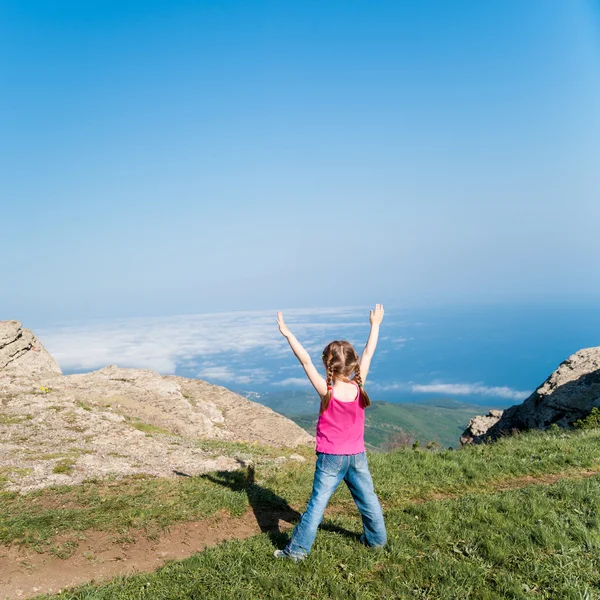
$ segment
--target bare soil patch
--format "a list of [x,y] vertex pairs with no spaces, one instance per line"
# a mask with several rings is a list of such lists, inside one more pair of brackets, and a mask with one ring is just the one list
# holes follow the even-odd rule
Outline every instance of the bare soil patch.
[[[40,594],[58,593],[62,589],[90,582],[100,582],[117,576],[156,570],[170,560],[185,558],[208,547],[230,539],[242,539],[260,533],[261,529],[252,511],[239,518],[233,518],[223,513],[204,521],[179,523],[160,535],[149,539],[144,531],[130,531],[125,538],[113,532],[87,531],[73,554],[64,560],[48,553],[40,554],[25,547],[13,546],[0,549],[0,599],[30,598]],[[282,528],[288,528],[289,524],[282,522]]]

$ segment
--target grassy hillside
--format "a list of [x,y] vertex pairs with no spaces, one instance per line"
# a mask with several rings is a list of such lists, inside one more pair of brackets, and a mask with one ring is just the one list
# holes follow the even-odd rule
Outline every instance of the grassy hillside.
[[[386,449],[393,445],[418,440],[423,445],[430,441],[434,441],[442,447],[458,447],[459,438],[471,418],[478,414],[485,414],[488,409],[482,406],[472,405],[449,399],[434,399],[419,404],[407,403],[395,404],[378,400],[366,411],[365,434],[365,441],[372,449]],[[313,415],[285,415],[314,435],[317,418]]]
[[[61,600],[241,598],[250,600],[307,598],[414,599],[588,599],[600,597],[600,431],[529,433],[505,439],[493,445],[434,452],[408,449],[370,455],[371,469],[388,526],[389,546],[374,552],[357,542],[362,523],[347,491],[341,488],[336,492],[311,556],[301,564],[273,560],[272,551],[285,543],[286,536],[275,531],[219,545],[182,561],[175,561],[156,572],[122,578],[100,585],[90,585],[58,595]],[[118,484],[90,482],[84,486],[59,488],[22,496],[10,493],[0,493],[0,543],[38,544],[39,551],[51,548],[55,538],[76,544],[88,530],[115,532],[124,537],[133,526],[153,533],[177,522],[192,521],[225,510],[231,514],[229,527],[235,526],[237,516],[251,509],[257,516],[292,509],[302,511],[311,490],[313,463],[262,467],[258,461],[255,479],[249,480],[243,470],[236,474],[166,480],[135,478]]]

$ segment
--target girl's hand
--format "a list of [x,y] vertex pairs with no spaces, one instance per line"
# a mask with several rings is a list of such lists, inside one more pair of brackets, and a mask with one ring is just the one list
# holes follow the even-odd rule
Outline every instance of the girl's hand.
[[378,325],[382,322],[384,315],[384,309],[382,304],[377,304],[374,311],[370,309],[370,325]]
[[279,327],[281,334],[287,338],[291,335],[291,332],[285,323],[283,317],[282,312],[278,312],[277,315],[277,323]]

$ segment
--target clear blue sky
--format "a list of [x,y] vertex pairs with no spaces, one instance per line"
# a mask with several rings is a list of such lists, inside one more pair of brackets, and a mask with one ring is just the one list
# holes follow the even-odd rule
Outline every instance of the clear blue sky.
[[600,3],[594,0],[314,1],[54,1],[0,0],[0,177],[2,278],[0,317],[39,323],[68,318],[159,315],[219,310],[395,303],[557,301],[600,298],[600,164]]

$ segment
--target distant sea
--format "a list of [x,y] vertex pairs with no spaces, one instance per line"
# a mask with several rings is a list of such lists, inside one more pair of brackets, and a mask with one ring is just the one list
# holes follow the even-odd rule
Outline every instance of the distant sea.
[[[580,348],[600,345],[600,312],[595,305],[500,305],[452,307],[387,307],[379,344],[366,386],[372,398],[392,402],[430,402],[432,398],[451,398],[468,403],[502,408],[520,402],[552,372],[561,361]],[[171,316],[53,324],[36,331],[45,345],[56,357],[66,373],[87,371],[111,364],[127,367],[152,368],[162,373],[201,378],[226,387],[266,404],[292,404],[295,413],[310,412],[315,405],[314,394],[301,368],[278,331],[273,310]],[[342,307],[336,308],[284,310],[284,315],[291,328],[319,366],[322,347],[332,339],[347,339],[361,349],[369,332],[368,307]]]

